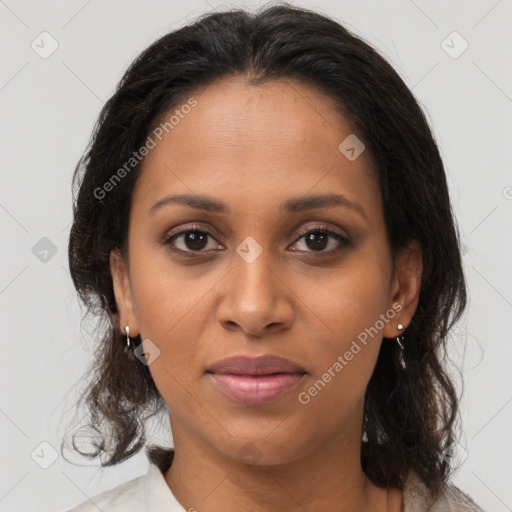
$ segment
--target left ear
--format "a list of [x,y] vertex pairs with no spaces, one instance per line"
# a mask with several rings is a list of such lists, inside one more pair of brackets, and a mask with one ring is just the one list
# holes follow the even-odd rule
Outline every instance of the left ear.
[[116,303],[118,310],[118,320],[120,324],[118,327],[121,333],[124,333],[124,329],[125,325],[129,325],[130,331],[130,337],[136,337],[140,333],[135,314],[127,266],[127,264],[119,249],[115,248],[110,253],[110,268],[112,277],[113,287]]
[[[420,292],[423,267],[421,246],[417,240],[411,240],[406,246],[399,249],[396,255],[395,268],[390,291],[390,297],[391,301],[388,307],[395,309],[397,313],[392,322],[387,322],[383,331],[383,336],[387,338],[394,338],[400,335],[409,325],[414,315],[418,304]],[[404,329],[400,331],[397,327],[398,322],[404,325]],[[399,311],[397,304],[400,304],[401,308]]]

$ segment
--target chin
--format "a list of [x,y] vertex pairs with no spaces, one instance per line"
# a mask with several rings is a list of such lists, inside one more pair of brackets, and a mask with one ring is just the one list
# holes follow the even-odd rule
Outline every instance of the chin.
[[[267,423],[267,428],[262,431],[259,435],[249,435],[231,431],[233,438],[226,439],[227,446],[221,450],[228,456],[237,461],[252,466],[276,466],[291,463],[300,457],[305,455],[306,448],[301,443],[297,442],[297,436],[292,433],[280,433],[272,434],[272,429],[276,427]],[[294,443],[289,441],[294,438]]]

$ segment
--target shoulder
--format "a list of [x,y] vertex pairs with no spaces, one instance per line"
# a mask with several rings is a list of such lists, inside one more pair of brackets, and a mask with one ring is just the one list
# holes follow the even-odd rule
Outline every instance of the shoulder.
[[445,484],[441,492],[438,496],[433,496],[423,482],[416,473],[411,472],[407,478],[403,492],[403,496],[404,512],[486,512],[474,502],[471,497],[454,485],[449,483]]
[[156,510],[160,512],[181,512],[185,510],[175,497],[167,484],[161,469],[157,464],[151,462],[146,474],[131,480],[84,502],[67,512],[139,512]]
[[148,482],[149,478],[149,473],[124,483],[110,490],[104,492],[90,499],[71,509],[66,512],[99,512],[97,511],[108,512],[122,510],[126,512],[145,510],[144,496],[142,491]]

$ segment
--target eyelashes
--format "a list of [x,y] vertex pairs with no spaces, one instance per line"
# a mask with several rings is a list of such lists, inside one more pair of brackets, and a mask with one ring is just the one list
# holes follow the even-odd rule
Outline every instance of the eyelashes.
[[207,231],[197,226],[192,227],[178,232],[170,236],[164,238],[164,244],[171,247],[175,251],[186,253],[190,252],[195,253],[202,252],[206,252],[202,250],[193,250],[189,251],[181,249],[175,247],[175,241],[187,235],[198,235],[200,236],[195,236],[188,240],[189,243],[202,245],[200,244],[209,238],[207,237],[213,238],[213,236]]
[[[351,245],[349,238],[344,235],[325,226],[316,226],[316,227],[301,231],[296,236],[296,240],[293,244],[295,247],[300,241],[305,249],[292,249],[292,251],[320,257],[331,256]],[[205,249],[210,245],[214,252],[219,250],[223,250],[223,246],[218,243],[210,232],[197,225],[187,228],[163,238],[163,244],[176,253],[194,257],[211,254],[211,250]],[[306,250],[309,248],[308,243],[320,250]],[[182,248],[176,246],[178,241]],[[325,250],[325,248],[331,246],[330,250]],[[211,244],[209,239],[215,241]]]

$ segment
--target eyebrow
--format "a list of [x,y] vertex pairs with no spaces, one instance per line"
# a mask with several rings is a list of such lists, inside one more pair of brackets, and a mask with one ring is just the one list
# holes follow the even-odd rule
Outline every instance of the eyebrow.
[[[337,206],[345,207],[357,212],[367,220],[367,214],[360,204],[353,202],[343,195],[339,194],[322,194],[310,196],[289,199],[282,203],[280,210],[286,213],[298,213],[309,210],[331,208]],[[226,203],[205,195],[198,195],[182,194],[180,195],[166,196],[158,201],[149,209],[148,213],[153,215],[156,210],[170,204],[180,204],[208,212],[228,214],[230,210]]]

